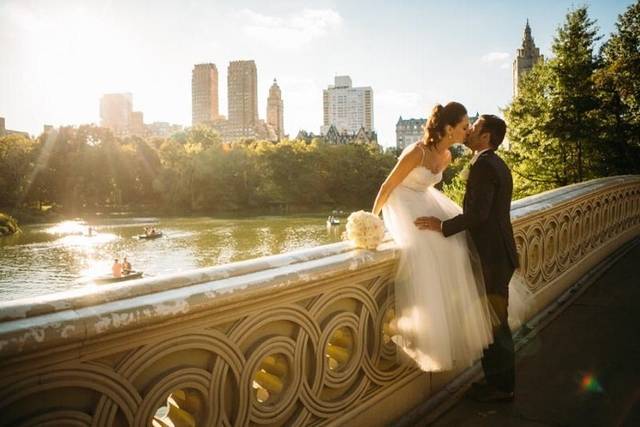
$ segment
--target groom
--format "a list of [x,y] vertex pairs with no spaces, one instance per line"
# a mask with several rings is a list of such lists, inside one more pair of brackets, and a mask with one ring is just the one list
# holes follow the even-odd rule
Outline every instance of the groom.
[[469,395],[474,399],[482,402],[499,401],[510,401],[514,399],[515,367],[515,355],[513,339],[508,323],[508,285],[514,271],[518,266],[518,257],[510,217],[510,207],[513,185],[510,171],[505,163],[495,152],[503,140],[506,130],[506,123],[495,115],[481,115],[470,130],[464,145],[476,152],[471,161],[463,205],[463,213],[453,218],[443,221],[433,217],[420,217],[415,222],[418,228],[441,232],[446,237],[467,230],[478,250],[483,272],[484,281],[489,302],[499,319],[499,325],[493,328],[494,341],[484,352],[482,363],[486,382],[474,383]]

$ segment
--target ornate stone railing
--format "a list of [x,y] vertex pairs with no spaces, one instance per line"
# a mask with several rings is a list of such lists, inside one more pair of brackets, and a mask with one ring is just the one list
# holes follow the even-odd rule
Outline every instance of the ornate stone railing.
[[565,187],[513,202],[511,213],[522,272],[530,289],[535,292],[538,308],[545,306],[608,254],[639,233],[640,221],[640,176],[620,176],[594,180]]
[[[393,312],[393,279],[398,253],[389,239],[374,252],[354,249],[342,243],[163,277],[0,304],[0,425],[190,426],[197,425],[382,425],[400,416],[448,383],[457,373],[425,374],[410,366],[397,363],[394,345],[388,338]],[[513,203],[512,213],[524,274],[537,299],[536,308],[542,308],[593,266],[625,242],[640,234],[640,176],[627,176],[602,179],[559,189]]]

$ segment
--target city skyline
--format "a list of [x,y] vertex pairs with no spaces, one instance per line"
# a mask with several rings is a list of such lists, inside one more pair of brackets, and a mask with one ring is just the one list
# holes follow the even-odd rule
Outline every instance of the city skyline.
[[[144,2],[78,2],[10,1],[0,3],[0,40],[5,51],[0,61],[0,116],[5,117],[7,127],[39,135],[45,123],[57,126],[100,122],[96,100],[106,93],[134,93],[137,110],[144,112],[145,122],[191,123],[191,71],[195,63],[226,64],[237,59],[254,59],[258,67],[258,112],[266,112],[268,90],[275,76],[288,105],[283,126],[292,137],[301,129],[318,133],[323,120],[322,90],[338,75],[346,75],[373,88],[375,127],[380,144],[395,146],[395,125],[399,117],[425,117],[435,102],[461,101],[473,112],[496,113],[510,101],[512,93],[511,64],[522,41],[522,31],[528,18],[540,53],[548,58],[556,28],[563,23],[571,1],[543,1],[538,4],[490,2],[478,9],[468,0],[449,5],[412,2],[395,6],[377,2],[340,4],[326,1],[276,1],[267,7],[256,1],[216,2],[191,1],[182,6],[159,1],[150,12]],[[589,6],[590,17],[597,20],[604,41],[614,29],[614,22],[632,1],[596,1]],[[220,91],[220,115],[226,115],[227,94]],[[219,82],[227,81],[226,67],[219,67]],[[185,26],[188,31],[168,31]]]

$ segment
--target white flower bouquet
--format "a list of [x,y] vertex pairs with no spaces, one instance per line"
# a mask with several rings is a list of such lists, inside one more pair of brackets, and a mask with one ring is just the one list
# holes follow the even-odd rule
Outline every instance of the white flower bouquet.
[[384,235],[384,223],[379,217],[369,212],[361,210],[349,215],[346,225],[346,238],[354,243],[355,247],[374,250],[382,242]]

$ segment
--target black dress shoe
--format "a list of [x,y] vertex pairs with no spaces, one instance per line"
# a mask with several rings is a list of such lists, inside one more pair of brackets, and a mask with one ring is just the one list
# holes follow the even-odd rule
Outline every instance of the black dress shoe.
[[483,403],[498,402],[512,402],[514,399],[514,392],[508,392],[500,390],[493,386],[489,385],[477,385],[479,386],[472,387],[467,391],[466,396],[471,399],[475,401]]

